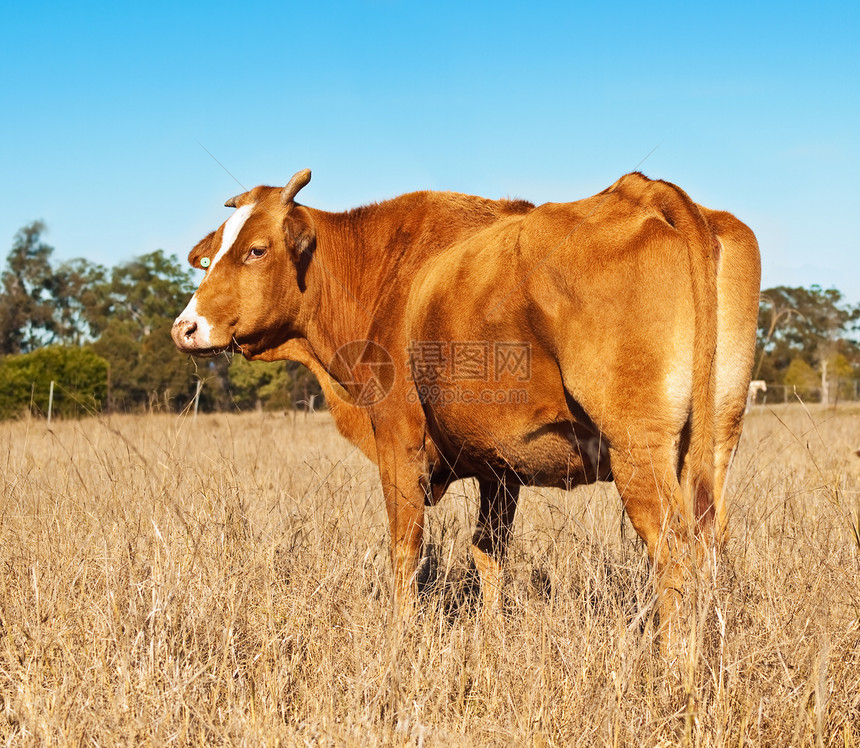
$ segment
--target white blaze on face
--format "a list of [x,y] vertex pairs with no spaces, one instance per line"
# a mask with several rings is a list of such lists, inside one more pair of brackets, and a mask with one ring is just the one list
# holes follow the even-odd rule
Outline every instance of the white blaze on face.
[[210,275],[219,261],[231,248],[255,206],[254,202],[238,208],[235,212],[225,223],[223,229],[221,246],[211,261],[204,279]]

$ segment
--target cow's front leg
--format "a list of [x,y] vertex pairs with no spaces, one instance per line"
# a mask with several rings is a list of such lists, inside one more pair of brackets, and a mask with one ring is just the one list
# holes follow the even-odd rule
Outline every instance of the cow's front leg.
[[391,534],[391,555],[394,578],[393,594],[395,614],[402,617],[407,615],[413,610],[417,594],[416,574],[422,553],[425,495],[428,483],[423,450],[409,450],[398,446],[382,445],[378,441],[379,466]]
[[483,618],[486,620],[500,613],[504,580],[504,570],[503,565],[508,542],[514,519],[519,491],[519,484],[508,486],[503,477],[500,481],[479,481],[480,502],[477,520],[472,542],[472,554],[481,579],[481,587],[483,598]]

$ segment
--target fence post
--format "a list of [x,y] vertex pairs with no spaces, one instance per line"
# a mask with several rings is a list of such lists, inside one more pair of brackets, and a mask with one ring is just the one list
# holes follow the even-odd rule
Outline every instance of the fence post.
[[203,381],[198,379],[197,383],[196,392],[194,398],[194,403],[193,420],[196,421],[198,410],[199,402],[199,398],[202,387]]
[[52,416],[52,411],[54,391],[54,380],[51,380],[49,390],[49,398],[47,418],[47,425],[50,427]]

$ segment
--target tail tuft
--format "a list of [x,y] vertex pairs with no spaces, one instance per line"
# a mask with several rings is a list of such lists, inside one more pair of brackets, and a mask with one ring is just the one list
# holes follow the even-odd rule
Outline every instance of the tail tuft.
[[695,489],[695,510],[697,525],[700,529],[706,527],[713,527],[715,516],[714,493],[713,487],[709,487],[702,482],[697,482]]

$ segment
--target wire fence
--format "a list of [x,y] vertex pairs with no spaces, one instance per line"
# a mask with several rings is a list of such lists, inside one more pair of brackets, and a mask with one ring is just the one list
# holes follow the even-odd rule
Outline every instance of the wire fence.
[[[818,403],[823,402],[821,386],[807,386],[789,385],[766,382],[766,389],[751,385],[750,404],[785,403],[795,402],[799,400],[809,403]],[[840,379],[831,383],[828,389],[828,395],[827,402],[831,405],[841,402],[853,402],[860,401],[860,378],[853,379]]]

